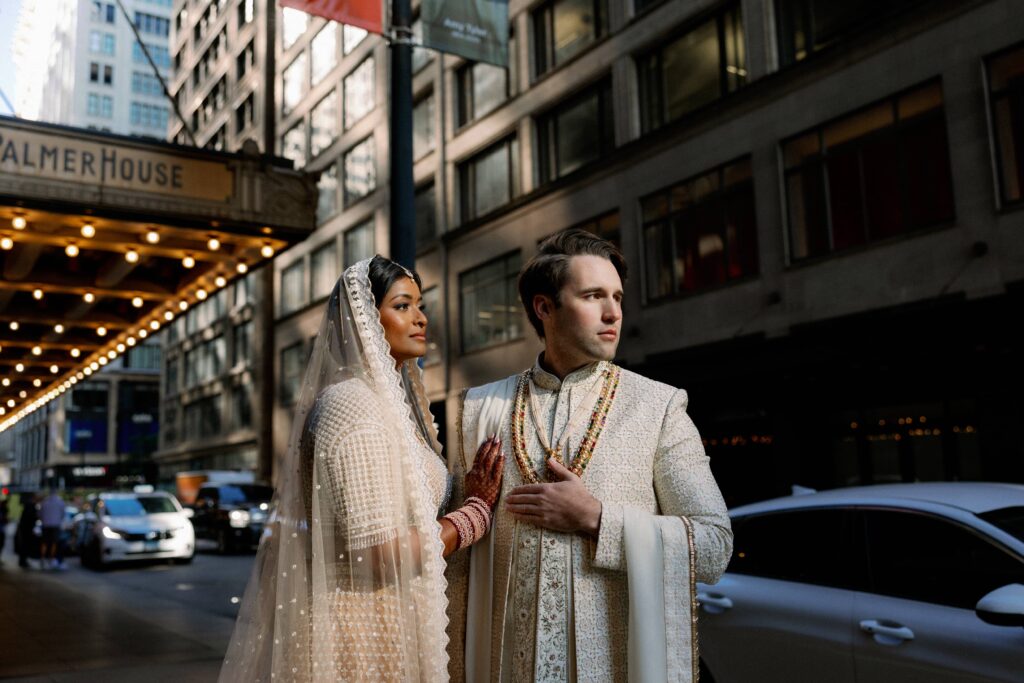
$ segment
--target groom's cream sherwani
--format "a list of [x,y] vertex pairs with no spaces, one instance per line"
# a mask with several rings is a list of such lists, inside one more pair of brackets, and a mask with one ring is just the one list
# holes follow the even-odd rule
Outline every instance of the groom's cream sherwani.
[[[452,681],[659,681],[690,681],[696,677],[695,581],[715,583],[726,567],[731,553],[732,535],[726,509],[697,430],[686,413],[687,393],[623,369],[616,397],[582,482],[603,505],[597,543],[578,535],[547,531],[515,520],[499,503],[492,532],[469,553],[455,553],[448,564],[451,668]],[[511,412],[517,376],[467,391],[459,419],[459,443],[449,450],[449,466],[459,484],[480,443],[495,431],[501,436],[506,459],[502,495],[525,482],[512,455]],[[566,451],[572,459],[580,443],[607,364],[602,362],[579,369],[561,381],[535,364],[531,388],[549,444],[556,444],[578,406],[583,403],[581,425],[568,436]],[[545,472],[544,452],[529,414],[526,419],[527,450],[537,472]],[[456,490],[454,505],[461,504],[462,491]]]

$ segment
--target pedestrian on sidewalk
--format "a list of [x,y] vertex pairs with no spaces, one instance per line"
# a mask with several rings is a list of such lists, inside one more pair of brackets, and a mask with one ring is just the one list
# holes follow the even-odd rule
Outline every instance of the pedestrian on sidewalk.
[[6,498],[0,501],[0,565],[2,565],[2,560],[3,550],[5,546],[6,538],[6,528],[9,521],[9,513],[8,502]]
[[65,513],[65,503],[55,489],[51,489],[49,494],[40,505],[40,517],[42,529],[42,534],[40,552],[40,565],[41,569],[52,568],[58,568],[57,551],[60,538],[61,526],[63,522]]
[[22,492],[20,496],[22,511],[15,531],[15,550],[19,558],[19,566],[23,568],[29,568],[28,558],[31,554],[31,546],[34,542],[34,527],[38,517],[35,493]]

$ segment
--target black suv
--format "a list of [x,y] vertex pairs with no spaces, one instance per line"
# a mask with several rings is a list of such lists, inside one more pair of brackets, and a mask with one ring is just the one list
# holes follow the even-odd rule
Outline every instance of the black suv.
[[272,487],[261,484],[219,483],[204,485],[199,489],[194,507],[193,525],[197,539],[210,539],[216,541],[218,551],[224,553],[257,548],[268,514],[273,491]]

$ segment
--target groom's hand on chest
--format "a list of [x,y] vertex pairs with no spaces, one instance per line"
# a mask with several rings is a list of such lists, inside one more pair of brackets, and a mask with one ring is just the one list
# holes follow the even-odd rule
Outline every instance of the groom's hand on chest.
[[556,481],[548,483],[530,484],[517,487],[505,495],[504,504],[511,515],[519,521],[532,524],[542,528],[565,533],[582,533],[596,539],[600,525],[601,502],[591,495],[579,477],[554,459],[548,459],[548,467]]

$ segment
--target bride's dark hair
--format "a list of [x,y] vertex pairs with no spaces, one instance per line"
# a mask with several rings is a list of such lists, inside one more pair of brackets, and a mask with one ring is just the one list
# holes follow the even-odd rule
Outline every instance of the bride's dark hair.
[[411,277],[422,291],[422,283],[419,274],[412,270],[408,269],[389,259],[379,255],[375,255],[369,264],[368,275],[371,285],[371,289],[375,304],[379,308],[385,295],[395,282],[404,277]]

